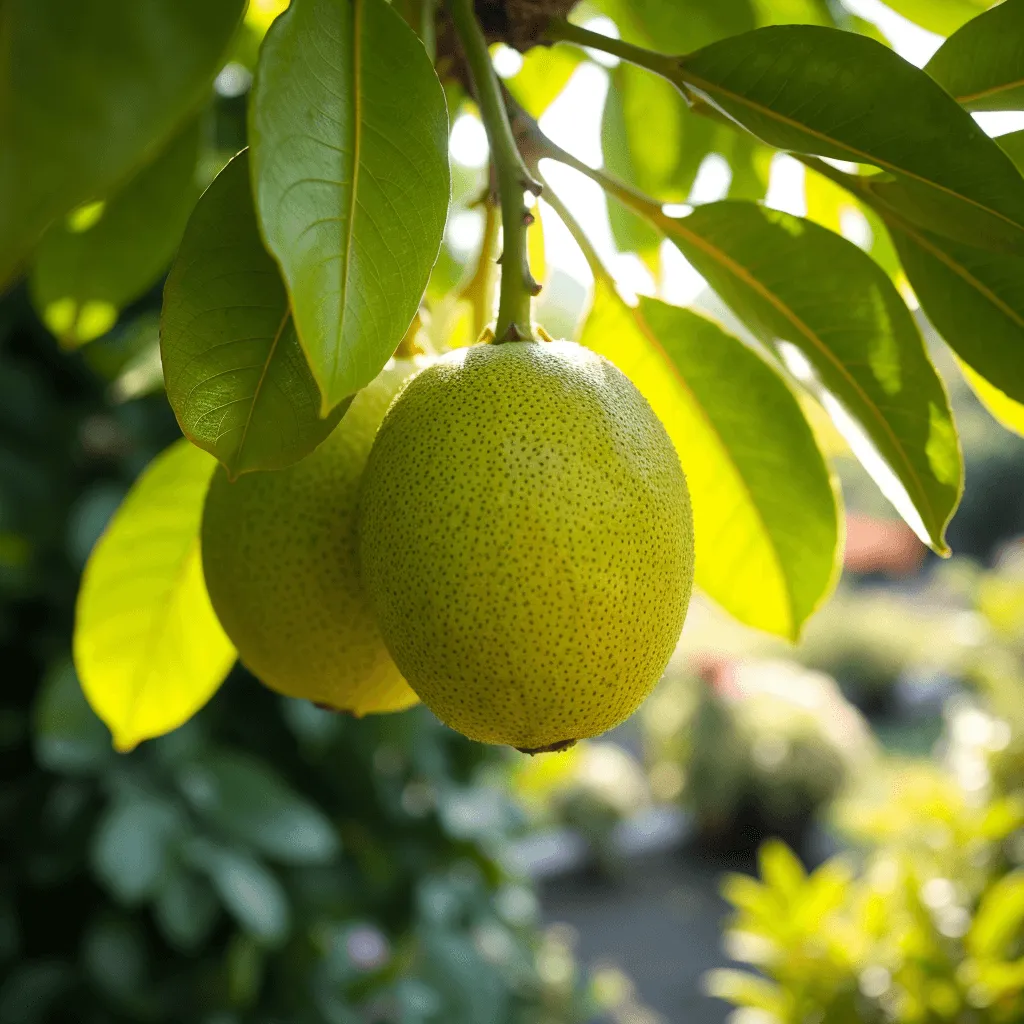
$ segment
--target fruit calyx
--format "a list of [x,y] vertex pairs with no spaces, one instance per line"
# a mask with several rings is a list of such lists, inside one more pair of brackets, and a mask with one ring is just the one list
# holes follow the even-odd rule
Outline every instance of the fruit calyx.
[[542,753],[548,753],[563,752],[573,747],[577,743],[577,739],[564,739],[548,745],[535,748],[526,748],[518,747],[516,748],[519,752],[533,756]]

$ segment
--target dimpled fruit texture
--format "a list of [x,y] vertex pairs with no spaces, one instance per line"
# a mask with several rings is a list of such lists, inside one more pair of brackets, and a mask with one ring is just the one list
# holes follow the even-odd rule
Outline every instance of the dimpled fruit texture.
[[376,439],[364,477],[359,520],[362,572],[388,649],[421,699],[447,724],[471,738],[533,751],[604,732],[633,713],[660,677],[680,635],[691,591],[693,568],[692,518],[686,482],[670,438],[643,397],[613,364],[573,343],[524,343],[479,346],[452,352],[411,379],[389,410]]
[[205,505],[202,532],[203,565],[210,597],[219,618],[247,667],[273,690],[359,715],[405,708],[417,702],[383,645],[360,582],[357,565],[356,508],[359,482],[375,433],[395,392],[416,366],[409,360],[398,360],[357,395],[338,427],[311,455],[285,470],[246,474],[232,484],[221,470],[215,474]]

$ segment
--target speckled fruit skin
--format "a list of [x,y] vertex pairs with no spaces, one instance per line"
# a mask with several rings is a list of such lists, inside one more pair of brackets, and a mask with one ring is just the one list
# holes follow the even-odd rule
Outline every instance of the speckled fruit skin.
[[600,734],[627,718],[653,689],[678,641],[691,593],[694,555],[690,497],[677,454],[662,424],[632,383],[607,360],[571,342],[517,342],[455,350],[411,379],[393,403],[378,433],[364,476],[359,518],[362,574],[388,648],[405,677],[437,717],[472,739],[533,751]]
[[232,484],[221,470],[216,473],[207,496],[202,527],[202,555],[207,586],[217,615],[247,667],[268,686],[279,692],[358,715],[404,709],[418,701],[387,652],[369,608],[358,574],[356,523],[358,485],[377,429],[400,384],[425,361],[397,360],[356,396],[337,429],[309,456],[286,470],[245,474]]

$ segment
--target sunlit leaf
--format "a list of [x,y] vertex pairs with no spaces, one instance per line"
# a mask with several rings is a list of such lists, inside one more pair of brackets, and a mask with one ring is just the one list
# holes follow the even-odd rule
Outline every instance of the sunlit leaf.
[[772,839],[763,844],[758,853],[759,869],[765,885],[779,893],[789,902],[795,902],[807,883],[807,875],[800,861],[791,849],[780,840]]
[[584,57],[583,52],[568,46],[551,47],[537,46],[524,54],[522,67],[515,75],[505,80],[505,84],[513,98],[532,117],[539,118],[565,87]]
[[[619,89],[617,82],[633,81],[632,75],[627,79],[621,64],[611,81],[602,116],[601,138],[604,167],[624,181],[636,181],[639,176],[630,144],[631,132],[639,132],[649,139],[652,133],[640,123],[632,127],[627,120],[625,107],[627,98],[631,95],[634,101],[647,90],[646,84],[633,91]],[[611,229],[617,248],[621,251],[638,253],[647,258],[656,253],[661,241],[659,233],[638,215],[618,204],[610,204],[608,210]],[[670,102],[659,114],[664,133],[677,144],[680,131],[679,105]],[[642,69],[637,69],[637,82],[644,82]],[[657,93],[652,91],[650,95],[652,101],[658,98]],[[666,82],[671,92],[677,92]]]
[[1024,927],[1024,872],[1015,871],[997,880],[982,899],[966,939],[967,948],[973,956],[984,958],[1001,958],[1012,955]]
[[30,281],[33,303],[47,326],[68,347],[98,338],[113,325],[121,309],[150,288],[171,261],[199,193],[196,177],[199,152],[199,124],[192,121],[153,162],[142,169],[129,183],[98,206],[95,217],[85,224],[73,214],[48,229],[35,252]]
[[203,500],[216,461],[182,439],[160,455],[138,479],[92,552],[84,572],[77,603],[74,642],[75,665],[85,693],[97,715],[109,726],[119,750],[129,750],[143,740],[171,731],[192,716],[216,691],[235,659],[235,652],[217,620],[206,592],[200,560],[199,529]]
[[689,483],[697,537],[696,580],[699,586],[741,622],[787,637],[794,637],[834,583],[837,536],[836,504],[827,469],[793,394],[757,354],[713,323],[689,311],[646,298],[633,310],[601,283],[579,341],[613,361],[640,389],[661,419],[677,447]]
[[666,70],[679,84],[766,142],[781,149],[874,165],[888,173],[869,180],[865,187],[906,218],[947,236],[1024,255],[1024,180],[1001,149],[983,133],[973,119],[928,76],[879,43],[853,33],[812,26],[785,26],[761,29],[714,44],[672,63]]
[[787,997],[781,988],[776,984],[746,971],[720,968],[708,972],[704,980],[704,987],[708,994],[720,999],[727,1000],[739,1006],[755,1008],[773,1015],[769,1020],[782,1019],[787,1007]]
[[758,24],[752,0],[689,0],[684,17],[677,4],[663,0],[593,0],[593,6],[612,19],[618,27],[622,38],[643,46],[649,46],[666,53],[687,53],[714,41],[751,30]]
[[946,36],[954,32],[991,5],[992,0],[888,0],[888,6],[916,24],[938,35]]
[[264,42],[250,106],[250,137],[254,191],[263,237],[282,268],[289,289],[298,336],[320,390],[323,416],[375,377],[400,342],[416,311],[440,246],[449,197],[448,122],[443,91],[419,39],[385,0],[296,0],[272,26]]
[[202,100],[222,62],[246,4],[242,0],[18,0],[5,0],[0,18],[0,220],[0,286],[6,280],[47,225],[81,203],[107,194],[157,151],[167,137]]
[[1024,108],[1024,0],[1006,0],[989,11],[970,21],[946,41],[933,56],[924,69],[968,110],[1019,110]]
[[960,361],[960,366],[965,378],[981,402],[993,417],[1008,430],[1024,436],[1024,404],[1014,401],[966,364]]
[[195,208],[165,288],[161,328],[161,347],[167,394],[183,432],[197,445],[217,457],[233,477],[248,471],[284,468],[310,453],[333,429],[347,406],[343,403],[325,419],[320,418],[320,394],[297,339],[285,287],[276,264],[262,245],[252,205],[247,155],[243,152],[222,171]]
[[836,22],[828,0],[755,0],[754,4],[759,25],[802,24],[813,24],[834,27]]
[[962,492],[962,469],[957,437],[945,390],[927,355],[912,317],[886,274],[855,245],[809,221],[747,203],[725,202],[705,205],[683,219],[664,218],[659,225],[751,331],[793,363],[793,346],[800,352],[799,366],[808,382],[821,382],[824,404],[856,454],[901,514],[937,550],[945,553],[944,531]]

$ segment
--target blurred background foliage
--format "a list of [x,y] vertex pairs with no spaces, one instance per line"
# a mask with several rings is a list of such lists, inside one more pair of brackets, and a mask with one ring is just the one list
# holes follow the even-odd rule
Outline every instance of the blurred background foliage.
[[[909,534],[823,418],[807,407],[842,484],[848,510],[846,574],[795,649],[735,625],[704,601],[695,607],[670,672],[641,713],[613,735],[557,757],[526,760],[463,741],[421,710],[355,722],[268,693],[239,667],[207,708],[175,733],[121,756],[83,698],[69,658],[74,598],[86,556],[139,471],[180,434],[162,393],[157,340],[161,277],[183,222],[148,191],[111,197],[104,219],[116,250],[118,224],[150,239],[146,266],[120,255],[136,277],[104,292],[106,305],[67,313],[48,301],[48,274],[59,276],[92,224],[88,207],[49,239],[31,278],[0,300],[0,628],[5,684],[0,695],[0,1024],[92,1022],[534,1024],[721,1020],[729,1003],[741,1024],[1012,1023],[1024,1020],[1024,708],[1024,439],[997,427],[948,357],[931,345],[951,393],[967,464],[967,493],[948,534],[957,557],[941,564]],[[562,872],[583,876],[601,906],[594,932],[623,930],[620,895],[657,842],[672,847],[672,872],[706,888],[731,866],[723,891],[732,911],[724,952],[753,969],[719,968],[706,977],[714,1001],[680,1007],[677,991],[647,991],[613,966],[577,962],[571,929],[546,923],[574,913],[543,850],[562,850]],[[696,202],[725,195],[764,200],[786,167],[765,148],[692,115],[676,93],[642,70],[613,66],[596,140],[603,163],[665,202]],[[461,161],[453,139],[453,208],[420,326],[438,344],[472,343],[491,287],[480,241],[496,249],[482,161]],[[620,0],[599,0],[584,15],[613,17],[634,42],[681,51],[758,24],[813,21],[885,38],[879,28],[833,0],[696,0],[652,39]],[[176,149],[175,174],[188,163],[195,195],[245,142],[245,104],[261,36],[283,3],[255,0],[213,97]],[[516,100],[538,117],[570,86],[584,56],[569,47],[496,56]],[[901,275],[884,231],[829,183],[809,172],[793,186],[811,219],[860,239],[890,274]],[[554,334],[572,335],[587,287],[552,256],[558,228],[538,218],[530,261],[545,287],[537,314]],[[679,271],[643,222],[611,204],[607,224],[623,276],[671,291]],[[984,7],[970,0],[892,1],[890,7],[932,32],[950,32]],[[724,959],[678,927],[674,946],[641,941],[636,956],[685,974],[685,956]],[[447,94],[457,133],[478,131],[472,102],[452,83]],[[694,302],[743,332],[704,290]]]

